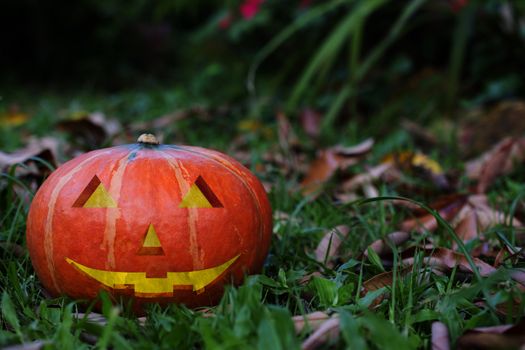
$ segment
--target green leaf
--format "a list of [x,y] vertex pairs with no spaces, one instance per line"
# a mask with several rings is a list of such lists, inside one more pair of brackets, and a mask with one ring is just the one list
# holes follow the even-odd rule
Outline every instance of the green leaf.
[[370,247],[368,247],[367,250],[368,255],[368,259],[373,265],[379,269],[384,272],[385,270],[383,266],[380,258],[376,252]]
[[12,327],[20,340],[23,341],[23,337],[20,324],[15,308],[9,295],[5,290],[2,295],[2,299],[1,303],[2,309],[2,313],[3,317],[8,324]]
[[287,105],[287,110],[294,110],[300,98],[311,82],[315,73],[319,71],[325,62],[330,61],[332,57],[338,54],[344,43],[348,41],[348,38],[352,36],[354,29],[359,28],[359,24],[387,0],[369,0],[357,4],[332,32],[311,61],[292,92],[290,99]]
[[339,310],[340,320],[340,327],[343,338],[348,347],[356,350],[367,349],[366,341],[360,333],[359,330],[359,324],[356,320],[353,315],[348,312],[344,310]]

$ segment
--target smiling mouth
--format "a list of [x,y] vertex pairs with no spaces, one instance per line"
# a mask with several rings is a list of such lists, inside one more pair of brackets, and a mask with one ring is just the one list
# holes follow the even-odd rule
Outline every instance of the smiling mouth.
[[145,272],[122,272],[101,270],[88,267],[68,258],[64,260],[86,275],[93,279],[110,288],[117,289],[134,289],[135,295],[145,297],[172,296],[174,289],[184,289],[191,286],[192,290],[198,293],[203,292],[205,287],[212,283],[238,259],[239,255],[222,264],[211,268],[186,272],[167,272],[165,278],[147,278]]

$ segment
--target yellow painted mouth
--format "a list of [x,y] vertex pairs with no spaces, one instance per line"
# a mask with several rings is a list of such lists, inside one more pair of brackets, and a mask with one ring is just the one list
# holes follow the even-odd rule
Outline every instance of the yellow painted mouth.
[[163,278],[147,278],[145,272],[123,272],[109,271],[90,268],[66,257],[66,261],[82,272],[106,286],[115,289],[128,289],[133,288],[136,296],[149,297],[172,295],[175,288],[183,286],[191,286],[193,291],[199,293],[204,291],[204,288],[214,281],[238,259],[238,255],[228,261],[218,266],[206,269],[186,272],[167,272],[167,276]]

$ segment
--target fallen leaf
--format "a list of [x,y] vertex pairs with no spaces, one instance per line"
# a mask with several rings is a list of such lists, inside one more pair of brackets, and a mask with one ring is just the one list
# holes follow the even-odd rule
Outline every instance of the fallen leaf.
[[369,184],[378,179],[388,170],[393,166],[389,163],[384,163],[371,168],[363,174],[359,174],[346,181],[342,185],[342,189],[346,192],[354,191],[359,188],[365,185]]
[[60,121],[57,125],[57,127],[75,137],[84,148],[88,150],[99,148],[102,145],[117,135],[122,130],[122,126],[117,120],[109,119],[101,112],[88,113],[84,112],[79,112],[73,115],[72,118]]
[[488,203],[488,199],[486,195],[481,194],[479,195],[472,195],[468,197],[468,203],[476,210],[476,214],[478,219],[478,225],[482,231],[494,225],[501,224],[510,225],[511,223],[515,227],[519,227],[524,225],[516,218],[509,217],[503,213],[490,207]]
[[429,177],[437,187],[443,189],[448,189],[450,186],[442,168],[439,163],[421,152],[416,152],[406,151],[404,152],[400,152],[387,155],[383,160],[383,163],[391,163],[401,170],[407,172],[413,172],[417,174],[422,171],[424,176]]
[[350,157],[358,157],[366,154],[371,151],[375,141],[371,138],[369,138],[356,145],[352,146],[343,146],[339,145],[332,147],[333,151],[338,154],[343,156]]
[[305,329],[306,325],[312,330],[317,330],[321,326],[323,322],[329,319],[331,317],[327,313],[319,311],[315,311],[315,312],[303,315],[292,316],[292,320],[294,324],[296,333],[301,333]]
[[480,109],[463,117],[458,132],[459,137],[458,142],[460,150],[465,156],[470,157],[485,151],[506,137],[522,137],[525,133],[525,103],[522,101],[503,101],[488,110]]
[[0,170],[5,170],[6,168],[19,163],[33,162],[40,170],[45,169],[49,170],[46,166],[39,162],[34,160],[34,158],[40,158],[46,161],[55,167],[58,165],[57,158],[59,144],[57,140],[49,137],[39,139],[35,138],[30,138],[27,146],[12,153],[5,153],[0,150]]
[[525,321],[521,320],[520,322],[514,325],[502,325],[490,327],[482,327],[476,328],[466,331],[463,335],[459,337],[456,344],[458,349],[515,349],[522,348],[525,344]]
[[301,183],[301,186],[303,194],[315,196],[322,187],[335,173],[339,169],[343,169],[357,163],[361,157],[370,151],[374,143],[373,139],[367,139],[361,143],[352,147],[335,146],[318,152],[317,157],[310,166],[305,177]]
[[[465,255],[446,248],[433,248],[423,250],[425,253],[424,262],[429,266],[444,271],[449,271],[458,266],[463,271],[472,273],[473,271]],[[472,258],[473,262],[479,273],[482,277],[488,276],[496,271],[497,269],[478,258]],[[413,257],[402,259],[403,265],[413,265],[414,261]]]
[[[391,252],[391,245],[397,246],[405,242],[410,238],[410,234],[406,232],[402,231],[396,231],[387,235],[385,238],[374,241],[369,247],[374,251],[380,256]],[[363,255],[367,256],[367,251],[365,251]]]
[[348,235],[350,231],[349,227],[345,225],[339,225],[325,234],[318,245],[315,251],[315,257],[317,261],[324,264],[328,267],[333,268],[334,264],[334,260],[336,259],[339,249],[342,243]]
[[335,317],[327,320],[321,324],[319,328],[314,331],[302,344],[302,350],[313,350],[326,343],[335,341],[338,337],[340,332],[339,327],[340,319]]
[[391,286],[393,281],[393,271],[387,271],[380,273],[365,281],[363,283],[364,294],[365,294],[370,291],[374,291],[384,287]]
[[[363,282],[361,293],[361,297],[364,297],[367,293],[378,290],[382,288],[391,286],[393,282],[394,270],[386,271],[378,274]],[[372,301],[369,307],[371,309],[381,303],[385,296],[381,294]],[[411,267],[405,267],[397,271],[399,276],[404,276],[411,271]]]
[[[444,220],[448,221],[453,219],[466,203],[467,197],[462,195],[451,195],[439,199],[430,205],[431,208],[438,211],[438,213]],[[438,227],[437,221],[433,215],[421,209],[417,211],[425,215],[416,218],[408,219],[401,223],[400,227],[402,231],[408,231],[415,230],[421,233],[427,231],[433,231]]]
[[478,184],[476,189],[477,193],[483,193],[492,183],[497,177],[511,173],[515,168],[517,164],[521,164],[525,159],[525,138],[514,139],[507,137],[500,141],[488,151],[477,158],[465,163],[465,175],[472,180],[478,180]]
[[379,196],[379,192],[376,187],[373,184],[369,183],[368,183],[363,185],[363,192],[366,198],[374,198]]
[[515,141],[511,138],[507,138],[500,143],[498,147],[483,164],[481,167],[478,182],[476,189],[476,194],[485,193],[489,186],[493,183],[495,179],[503,174],[505,165],[512,149]]
[[[457,235],[463,242],[467,242],[477,237],[478,237],[478,220],[477,216],[476,211],[469,207],[471,206],[466,206],[469,210],[462,220],[460,221],[455,230]],[[452,247],[455,250],[457,250],[458,246],[454,240]]]
[[447,327],[444,323],[440,322],[433,322],[431,327],[432,333],[431,341],[432,343],[432,350],[449,350],[450,348],[449,333]]

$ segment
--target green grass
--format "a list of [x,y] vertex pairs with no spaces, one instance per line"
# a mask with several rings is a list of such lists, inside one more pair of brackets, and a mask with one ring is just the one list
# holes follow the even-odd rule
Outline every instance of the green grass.
[[[272,246],[261,275],[251,276],[238,288],[228,287],[219,305],[212,308],[191,310],[182,305],[174,305],[164,308],[154,305],[149,308],[145,322],[131,314],[128,305],[112,305],[105,293],[100,296],[105,324],[100,324],[75,314],[91,310],[67,298],[49,299],[35,275],[25,248],[25,223],[29,204],[24,194],[34,191],[15,192],[13,186],[18,180],[13,171],[3,174],[0,183],[0,292],[1,296],[0,331],[0,346],[39,341],[48,348],[67,349],[95,348],[140,349],[206,348],[215,349],[296,349],[311,333],[309,325],[299,333],[295,331],[292,317],[318,311],[325,311],[340,318],[341,336],[326,343],[323,348],[348,348],[405,349],[430,347],[431,323],[439,320],[447,325],[453,342],[468,328],[514,322],[523,315],[522,293],[509,278],[509,268],[521,266],[509,262],[491,277],[483,277],[462,273],[456,269],[443,275],[436,274],[426,266],[421,253],[416,253],[414,266],[404,273],[398,248],[394,249],[393,266],[386,265],[379,257],[369,254],[368,258],[362,255],[370,243],[398,229],[398,224],[409,215],[408,211],[395,207],[386,199],[369,203],[335,204],[328,192],[312,202],[296,192],[298,177],[282,175],[281,169],[264,164],[263,155],[276,141],[276,126],[272,116],[261,118],[264,126],[275,131],[269,136],[258,130],[244,133],[246,146],[251,153],[252,167],[259,177],[274,185],[269,195],[274,212],[285,212],[289,217],[275,219]],[[73,99],[67,96],[49,96],[23,106],[32,116],[27,125],[3,131],[2,149],[14,149],[23,143],[23,133],[64,137],[62,133],[53,130],[54,121],[80,110],[101,110],[124,121],[139,117],[146,120],[187,106],[175,92],[150,91],[101,96],[87,94]],[[233,110],[231,118],[203,121],[191,118],[182,121],[166,133],[167,142],[185,142],[228,150],[228,141],[241,134],[236,125],[244,119],[242,111]],[[341,249],[342,257],[332,269],[315,260],[313,253],[325,231],[343,223],[352,229]],[[525,188],[522,176],[517,172],[499,180],[490,194],[508,214],[522,205]],[[407,134],[396,129],[379,141],[368,161],[372,164],[391,151],[410,148],[413,142]],[[395,271],[392,285],[363,294],[361,288],[365,280],[385,271]],[[445,224],[434,233],[423,233],[418,239],[431,237],[445,247],[455,233]],[[352,143],[358,139],[359,126],[350,124],[340,131],[332,142]],[[501,225],[486,232],[493,239],[503,238],[515,242],[515,230]],[[513,300],[520,300],[516,314],[503,316],[495,311],[495,305],[512,305]],[[400,195],[395,188],[383,184],[379,189],[384,197]],[[458,160],[454,154],[440,160],[442,164],[457,164]],[[315,271],[323,272],[308,283],[302,283],[304,277]],[[428,203],[433,197],[415,194],[411,198]],[[362,164],[351,168],[357,172],[362,168]],[[265,165],[262,172],[257,164]],[[487,305],[476,303],[485,300]],[[468,245],[462,249],[474,249]]]

